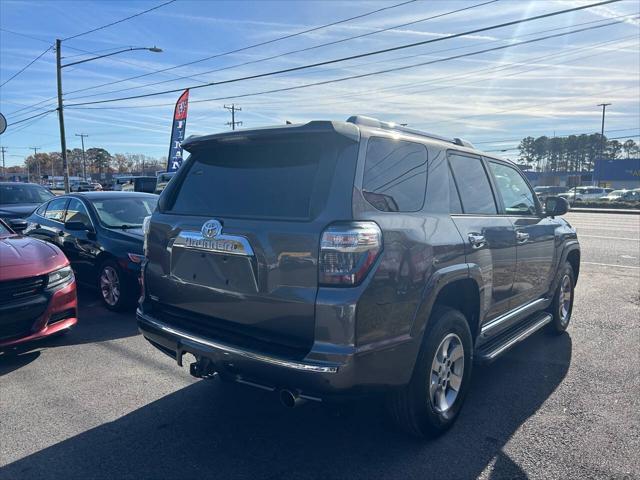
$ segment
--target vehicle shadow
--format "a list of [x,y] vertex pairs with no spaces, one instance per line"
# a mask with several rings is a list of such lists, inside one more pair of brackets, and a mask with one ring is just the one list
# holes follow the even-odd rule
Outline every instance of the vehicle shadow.
[[202,478],[298,479],[355,478],[475,478],[490,466],[489,478],[526,478],[526,473],[501,450],[516,430],[537,411],[563,380],[570,366],[572,346],[569,335],[554,337],[538,334],[491,366],[476,368],[471,392],[461,416],[453,429],[437,440],[421,442],[391,428],[380,401],[362,402],[344,407],[310,404],[296,410],[286,410],[277,403],[273,394],[238,385],[229,385],[218,380],[200,381],[117,419],[9,464],[0,471],[0,477],[8,479],[29,478]]
[[37,359],[40,355],[40,351],[32,351],[15,355],[3,353],[0,353],[0,377],[25,366]]
[[97,291],[83,287],[78,287],[78,324],[65,334],[52,337],[16,348],[13,352],[20,353],[35,350],[44,347],[53,347],[98,342],[134,336],[139,333],[137,327],[134,310],[117,313],[112,312],[103,307]]

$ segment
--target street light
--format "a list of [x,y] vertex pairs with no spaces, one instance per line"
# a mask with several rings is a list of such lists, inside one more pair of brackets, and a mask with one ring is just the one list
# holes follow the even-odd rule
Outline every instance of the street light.
[[80,64],[130,51],[141,50],[146,50],[155,53],[159,53],[164,50],[155,46],[151,47],[132,47],[114,52],[62,65],[61,60],[61,44],[62,40],[56,38],[56,60],[57,82],[58,111],[60,132],[62,163],[65,193],[69,193],[69,176],[66,149],[66,144],[64,120],[62,90],[62,68]]

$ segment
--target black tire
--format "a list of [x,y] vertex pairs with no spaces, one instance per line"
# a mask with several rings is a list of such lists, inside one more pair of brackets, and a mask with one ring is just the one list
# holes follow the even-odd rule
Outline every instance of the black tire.
[[[437,307],[433,312],[425,333],[410,384],[390,394],[389,409],[392,419],[401,429],[416,437],[435,437],[443,433],[453,425],[460,411],[470,383],[472,368],[472,353],[473,341],[467,320],[460,311],[445,307]],[[430,392],[434,385],[436,394],[441,391],[447,392],[446,387],[443,391],[440,386],[441,378],[432,367],[436,359],[436,354],[441,348],[447,338],[453,339],[449,343],[458,342],[463,347],[462,363],[463,367],[457,393],[450,406],[443,410],[436,405],[435,396]],[[460,364],[458,359],[452,365],[450,361],[450,374]],[[434,379],[438,381],[435,387]]]
[[[136,288],[132,288],[131,282],[126,276],[119,265],[114,260],[106,260],[101,265],[98,273],[97,284],[98,289],[103,305],[108,309],[114,311],[122,311],[132,307],[135,303],[136,298],[134,294]],[[111,279],[111,295],[109,295],[109,285],[105,285],[104,278]],[[117,285],[113,284],[114,279]],[[117,296],[115,289],[117,287]]]
[[[548,331],[555,334],[561,334],[565,332],[569,325],[571,317],[574,298],[575,280],[575,275],[572,267],[569,262],[565,262],[559,273],[559,282],[555,292],[551,306],[549,308],[549,313],[553,316],[553,320],[548,325]],[[562,300],[568,300],[568,304],[565,302]],[[567,286],[570,289],[566,291]]]

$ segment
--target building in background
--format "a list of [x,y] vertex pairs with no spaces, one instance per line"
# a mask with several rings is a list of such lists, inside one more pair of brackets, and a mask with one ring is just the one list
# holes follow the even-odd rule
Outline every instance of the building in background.
[[525,171],[524,173],[533,186],[562,186],[571,187],[583,185],[597,185],[603,187],[618,189],[631,189],[640,188],[640,158],[631,159],[596,160],[594,171],[584,172],[543,172]]
[[593,176],[594,184],[601,186],[617,189],[631,189],[640,188],[640,158],[631,159],[596,160]]

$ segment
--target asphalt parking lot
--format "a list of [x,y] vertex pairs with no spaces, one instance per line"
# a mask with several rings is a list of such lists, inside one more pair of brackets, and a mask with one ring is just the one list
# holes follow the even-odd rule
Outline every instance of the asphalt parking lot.
[[0,479],[177,478],[325,479],[332,478],[414,478],[418,479],[519,478],[598,478],[617,479],[640,478],[640,215],[570,213],[566,217],[578,230],[582,246],[582,265],[569,334],[554,338],[540,332],[490,366],[475,368],[472,389],[463,412],[453,429],[438,441],[418,442],[392,429],[377,401],[341,406],[310,404],[291,411],[280,406],[275,395],[238,385],[227,385],[217,380],[197,381],[148,344],[138,335],[133,314],[112,314],[101,307],[95,293],[81,289],[80,324],[70,334],[9,356],[0,356]]

